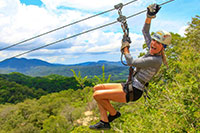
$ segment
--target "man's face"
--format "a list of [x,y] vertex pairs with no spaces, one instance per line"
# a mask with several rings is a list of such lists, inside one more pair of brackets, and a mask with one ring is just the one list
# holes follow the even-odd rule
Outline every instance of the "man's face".
[[150,54],[153,55],[158,53],[162,50],[163,46],[162,44],[154,39],[152,39],[150,46]]

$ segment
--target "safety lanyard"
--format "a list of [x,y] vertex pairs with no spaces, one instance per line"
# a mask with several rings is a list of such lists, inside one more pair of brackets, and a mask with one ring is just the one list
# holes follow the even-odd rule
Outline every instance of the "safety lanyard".
[[[121,23],[121,27],[123,31],[124,35],[123,34],[123,38],[129,37],[129,30],[126,18],[126,16],[122,15],[122,12],[123,4],[121,3],[118,4],[113,7],[118,10],[119,18],[118,16],[117,21]],[[131,67],[130,65],[129,72],[128,82],[131,81],[132,81],[133,71],[132,65]],[[126,66],[129,66],[123,62],[123,58],[122,60],[124,54],[122,52],[121,55],[121,63]]]

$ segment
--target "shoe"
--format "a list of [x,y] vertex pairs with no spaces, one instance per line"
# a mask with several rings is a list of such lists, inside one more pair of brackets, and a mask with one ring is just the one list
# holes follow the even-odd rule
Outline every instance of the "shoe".
[[121,113],[117,111],[117,113],[113,116],[112,117],[109,113],[108,118],[109,122],[111,122],[117,118],[121,116]]
[[105,123],[101,121],[99,122],[98,123],[94,125],[90,125],[89,127],[90,129],[94,129],[101,130],[110,129],[111,127],[109,123]]

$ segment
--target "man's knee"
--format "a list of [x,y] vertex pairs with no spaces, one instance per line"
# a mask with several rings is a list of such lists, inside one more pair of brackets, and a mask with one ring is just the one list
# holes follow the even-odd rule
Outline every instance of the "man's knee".
[[100,95],[102,94],[97,91],[93,93],[93,97],[95,100],[99,100],[101,96]]
[[98,90],[102,90],[104,87],[104,85],[102,84],[97,84],[99,85],[95,85],[93,89],[94,91],[94,92]]

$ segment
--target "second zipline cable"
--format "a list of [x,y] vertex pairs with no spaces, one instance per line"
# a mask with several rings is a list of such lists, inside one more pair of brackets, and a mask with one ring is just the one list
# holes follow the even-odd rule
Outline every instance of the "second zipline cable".
[[[1,49],[0,50],[1,51],[5,50],[18,45],[34,39],[45,35],[56,31],[67,27],[75,24],[79,23],[88,19],[90,19],[97,16],[110,12],[116,9],[114,8],[109,10],[93,15],[88,17],[77,21],[71,23],[60,27],[44,33],[37,35],[28,39],[26,39],[24,40],[9,46],[5,47]],[[129,2],[124,4],[123,6],[125,6],[137,1],[138,0],[133,0]]]
[[[16,55],[12,57],[6,59],[9,59],[21,56],[28,53],[35,51],[48,46],[52,45],[56,43],[63,42],[61,41],[67,40],[73,38],[77,36],[79,36],[86,33],[99,29],[100,29],[107,26],[117,23],[119,21],[115,21],[110,23],[94,28],[89,30],[76,34],[69,37],[65,38],[59,40],[48,44],[37,48],[31,50],[20,54]],[[143,13],[147,11],[148,10],[144,10],[142,11],[137,13],[129,16],[126,18],[128,19],[132,17],[136,16]],[[164,5],[170,2],[175,1],[173,0],[169,0],[169,1],[162,3],[159,5]]]

